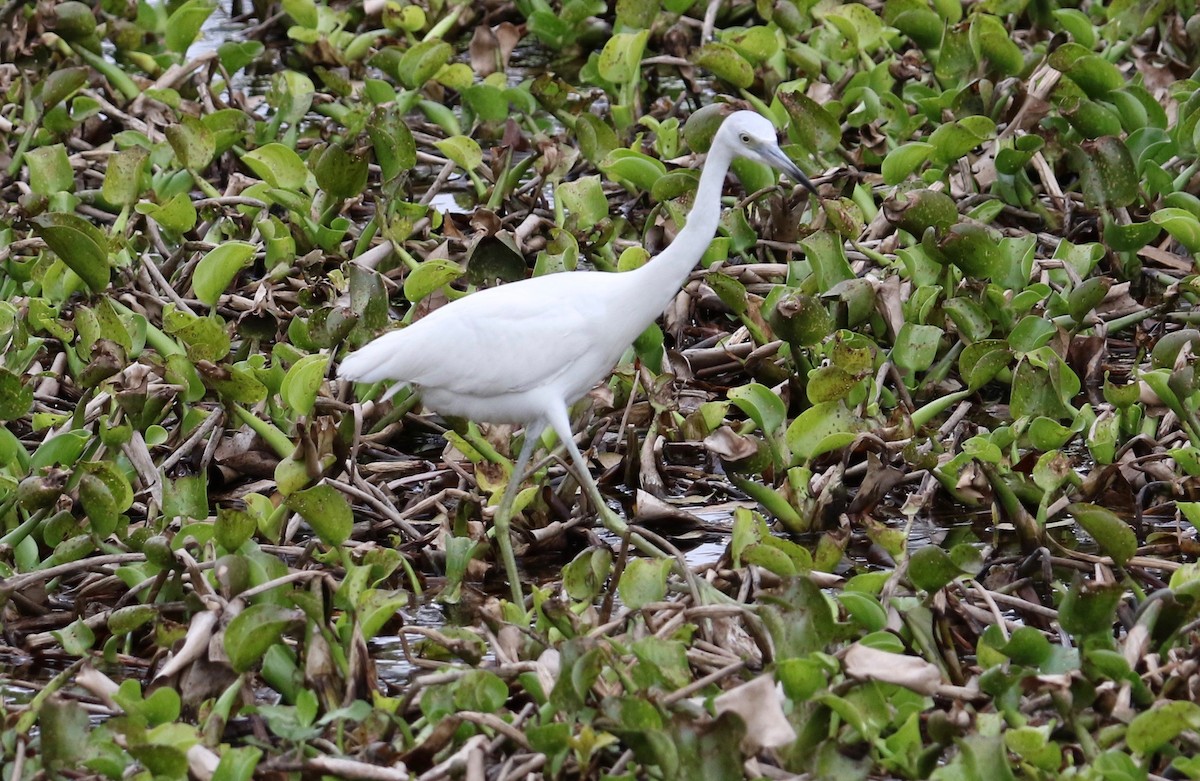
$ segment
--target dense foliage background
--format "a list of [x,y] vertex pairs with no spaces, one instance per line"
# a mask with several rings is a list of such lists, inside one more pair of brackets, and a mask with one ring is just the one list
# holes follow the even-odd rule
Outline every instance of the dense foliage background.
[[[0,188],[0,607],[1,778],[203,778],[784,778],[1200,778],[1200,575],[1193,495],[1200,464],[1197,297],[1200,16],[1193,1],[675,1],[356,2],[7,2],[0,10]],[[610,500],[679,561],[630,558],[624,542],[590,530],[593,517],[557,458],[545,457],[520,497],[519,549],[532,584],[529,610],[502,600],[487,523],[521,433],[422,415],[417,398],[331,380],[338,358],[385,330],[483,286],[586,267],[618,272],[645,263],[684,223],[705,148],[725,112],[750,107],[772,118],[824,197],[781,186],[768,168],[739,162],[718,236],[682,293],[577,414],[577,427]]]

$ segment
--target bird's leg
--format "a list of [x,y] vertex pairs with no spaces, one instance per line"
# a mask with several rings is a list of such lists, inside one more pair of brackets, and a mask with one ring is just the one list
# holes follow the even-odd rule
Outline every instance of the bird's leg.
[[[571,458],[573,466],[581,485],[594,505],[604,526],[613,534],[623,537],[629,533],[628,524],[609,508],[592,476],[588,467],[576,445],[565,406],[560,405],[547,410],[548,422],[566,448]],[[640,535],[635,533],[629,536],[631,543],[645,554],[658,558],[664,558],[668,555]]]
[[524,600],[510,534],[512,506],[530,459],[544,428],[544,424],[538,423],[526,426],[524,442],[503,494],[493,522],[496,539],[509,582],[515,605],[523,605]]

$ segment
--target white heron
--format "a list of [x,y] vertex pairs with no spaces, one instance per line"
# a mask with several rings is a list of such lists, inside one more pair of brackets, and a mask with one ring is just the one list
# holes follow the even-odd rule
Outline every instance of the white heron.
[[[719,221],[724,180],[733,159],[740,157],[765,163],[785,173],[816,195],[817,191],[803,171],[781,151],[772,122],[753,111],[738,111],[728,116],[717,131],[707,155],[692,208],[683,227],[666,249],[637,269],[621,273],[582,271],[551,274],[485,289],[443,306],[407,327],[385,333],[341,361],[338,377],[359,382],[398,381],[382,398],[409,384],[429,410],[482,422],[524,425],[524,442],[494,518],[495,533],[515,603],[522,604],[523,598],[510,537],[511,506],[542,432],[549,426],[566,448],[579,481],[610,531],[623,536],[627,526],[606,504],[574,440],[567,408],[603,380],[640,333],[655,321],[680,288],[713,239]],[[645,549],[649,544],[635,536],[634,542]]]

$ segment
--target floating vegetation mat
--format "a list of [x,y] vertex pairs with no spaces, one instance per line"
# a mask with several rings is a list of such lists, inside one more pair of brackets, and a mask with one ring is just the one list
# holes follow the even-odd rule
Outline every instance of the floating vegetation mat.
[[[1196,263],[1200,242],[1200,27],[1194,2],[706,2],[675,0],[354,3],[73,0],[0,6],[0,699],[0,781],[44,779],[737,779],[1200,779],[1199,382]],[[672,242],[690,209],[703,156],[722,117],[746,107],[768,116],[821,198],[743,160],[728,179],[718,234],[685,286],[574,413],[575,431],[610,508],[670,557],[637,557],[628,539],[605,532],[548,437],[519,495],[513,538],[528,596],[517,605],[497,563],[490,522],[524,432],[428,414],[412,391],[336,380],[338,362],[373,338],[479,289],[545,274],[636,269]],[[451,348],[430,358],[472,371]]]

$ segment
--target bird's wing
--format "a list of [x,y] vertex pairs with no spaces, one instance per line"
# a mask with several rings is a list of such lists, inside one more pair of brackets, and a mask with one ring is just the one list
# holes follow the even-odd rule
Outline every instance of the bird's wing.
[[481,291],[439,309],[406,328],[387,333],[347,358],[341,366],[341,376],[361,381],[393,379],[462,394],[487,396],[520,392],[552,383],[566,373],[581,371],[581,360],[594,375],[593,364],[606,362],[608,353],[617,351],[600,376],[628,345],[609,346],[610,309],[601,290],[606,275],[576,272],[535,279]]

